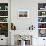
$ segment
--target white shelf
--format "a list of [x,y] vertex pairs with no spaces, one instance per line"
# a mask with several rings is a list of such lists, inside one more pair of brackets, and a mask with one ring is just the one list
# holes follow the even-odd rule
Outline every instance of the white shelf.
[[7,16],[0,16],[1,17],[9,17]]
[[46,17],[46,15],[42,16],[37,16],[40,17]]
[[40,11],[46,11],[46,10],[37,10]]
[[37,28],[40,29],[46,29],[46,28]]
[[9,11],[7,10],[0,10],[1,11]]
[[0,22],[1,23],[9,23],[7,22]]
[[46,23],[46,22],[37,22],[40,23]]

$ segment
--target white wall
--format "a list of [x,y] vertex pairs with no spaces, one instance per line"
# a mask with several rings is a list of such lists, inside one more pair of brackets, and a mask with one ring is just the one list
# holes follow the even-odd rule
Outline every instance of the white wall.
[[[33,24],[37,29],[37,14],[38,16],[37,12],[38,14],[37,8],[38,10],[38,2],[45,2],[46,0],[45,1],[43,0],[44,1],[40,0],[11,0],[11,14],[12,18],[11,16],[11,22],[13,22],[16,26],[17,30],[27,30],[29,27],[30,26]],[[28,9],[29,11],[29,18],[18,18],[17,10],[19,10],[20,9]]]
[[[17,30],[27,30],[29,27],[30,26],[33,24],[35,25],[36,22],[37,24],[37,2],[28,0],[27,1],[25,0],[12,0],[11,3],[11,17],[12,15],[11,19],[12,21],[16,26]],[[28,9],[29,11],[29,18],[18,18],[17,11],[18,10],[20,9]]]
[[[38,20],[37,20],[38,19],[37,16],[38,16],[38,3],[46,3],[46,0],[11,0],[11,22],[15,24],[17,29],[16,31],[18,30],[19,33],[19,30],[23,30],[24,31],[24,30],[28,30],[29,26],[31,26],[33,24],[35,26],[35,32],[37,33],[34,36],[38,36],[38,30],[37,30],[38,24],[37,23],[38,23]],[[22,9],[29,9],[29,18],[18,18],[18,15],[17,15],[17,9],[23,8]],[[35,38],[35,37],[32,39],[33,40],[33,46],[41,46],[40,44],[42,43],[43,44],[43,40],[41,40],[42,38],[39,38],[37,37]],[[33,33],[34,34],[34,33]],[[39,43],[39,44],[38,43]],[[43,46],[43,45],[42,46]]]
[[[33,24],[36,28],[37,30],[37,21],[38,9],[38,3],[42,2],[45,3],[46,1],[46,0],[11,0],[11,22],[13,22],[16,26],[17,30],[27,30],[29,27],[30,26]],[[18,18],[17,10],[19,10],[20,9],[28,9],[29,11],[29,18]]]

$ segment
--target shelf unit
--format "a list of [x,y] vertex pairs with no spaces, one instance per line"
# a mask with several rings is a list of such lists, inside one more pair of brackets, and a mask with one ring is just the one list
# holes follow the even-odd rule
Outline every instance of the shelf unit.
[[38,3],[38,36],[41,37],[46,37],[46,3]]
[[46,11],[46,10],[37,10],[40,11]]
[[5,37],[8,37],[8,3],[0,3],[0,35],[5,35]]
[[9,11],[7,10],[0,10],[1,11]]

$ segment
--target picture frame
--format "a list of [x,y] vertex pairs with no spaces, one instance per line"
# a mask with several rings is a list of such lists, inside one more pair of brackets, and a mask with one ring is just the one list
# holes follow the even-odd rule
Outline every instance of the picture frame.
[[17,11],[17,17],[20,18],[29,18],[29,9],[18,8]]
[[39,34],[38,32],[39,36],[40,37],[46,37],[46,29],[39,29]]

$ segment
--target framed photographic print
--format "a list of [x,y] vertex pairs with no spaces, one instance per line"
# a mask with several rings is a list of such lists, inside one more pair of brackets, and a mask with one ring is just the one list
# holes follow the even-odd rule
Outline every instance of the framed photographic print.
[[19,11],[19,17],[27,17],[28,15],[27,16],[27,11]]
[[29,18],[29,10],[27,9],[17,9],[17,14],[18,18]]

